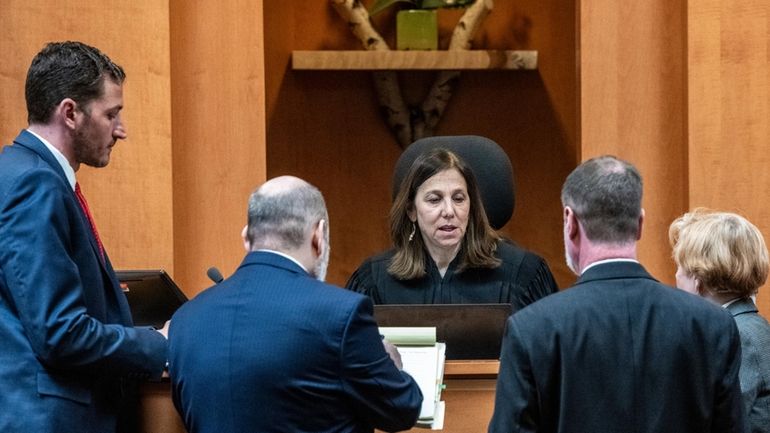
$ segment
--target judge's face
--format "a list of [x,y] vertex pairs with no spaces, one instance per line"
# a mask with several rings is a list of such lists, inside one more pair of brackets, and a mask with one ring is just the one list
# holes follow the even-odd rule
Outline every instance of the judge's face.
[[676,284],[678,288],[687,292],[694,294],[699,295],[698,284],[697,280],[693,277],[689,275],[679,265],[675,276],[676,280]]
[[457,169],[452,168],[440,172],[426,180],[417,190],[412,209],[409,213],[409,218],[418,225],[420,233],[425,244],[432,257],[436,258],[438,254],[456,253],[459,249],[467,228],[470,206],[470,202],[465,179]]

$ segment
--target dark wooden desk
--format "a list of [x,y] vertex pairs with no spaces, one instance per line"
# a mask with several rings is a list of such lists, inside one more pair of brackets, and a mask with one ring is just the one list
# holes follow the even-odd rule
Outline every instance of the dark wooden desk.
[[[446,387],[442,393],[442,398],[446,403],[446,414],[443,433],[477,433],[486,431],[494,406],[494,395],[499,363],[496,359],[488,361],[446,361],[444,381]],[[185,433],[184,426],[171,401],[169,381],[158,383],[145,383],[142,389],[140,410],[141,422],[140,433]],[[425,433],[429,430],[416,428],[409,431],[417,433]]]

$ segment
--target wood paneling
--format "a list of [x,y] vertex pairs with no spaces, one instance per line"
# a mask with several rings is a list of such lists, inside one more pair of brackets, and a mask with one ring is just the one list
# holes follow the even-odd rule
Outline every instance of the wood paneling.
[[10,143],[19,131],[27,126],[24,87],[27,70],[35,54],[49,41],[79,40],[99,48],[125,69],[128,78],[124,86],[125,108],[122,115],[128,129],[128,139],[118,143],[113,152],[109,166],[103,169],[82,168],[77,174],[95,217],[102,239],[116,268],[164,268],[173,273],[171,154],[171,121],[168,22],[168,11],[166,3],[153,0],[122,1],[86,0],[55,5],[45,0],[3,0],[0,10],[0,26],[3,32],[0,43],[3,60],[0,64],[0,96],[4,109],[0,114],[0,137],[3,143]]
[[[138,0],[133,2],[82,0],[53,9],[47,0],[5,0],[0,11],[0,47],[6,60],[0,63],[0,96],[7,109],[0,114],[0,138],[7,144],[26,123],[22,85],[30,60],[47,40],[76,39],[98,46],[127,69],[125,115],[130,138],[116,147],[110,167],[97,171],[86,167],[78,173],[113,261],[119,268],[160,267],[169,270],[190,295],[209,285],[204,270],[217,265],[226,275],[234,270],[243,255],[239,238],[249,192],[267,177],[295,173],[322,188],[331,214],[332,244],[331,281],[341,285],[364,258],[389,246],[386,223],[392,167],[401,151],[379,115],[369,73],[345,71],[292,71],[289,64],[292,50],[359,49],[358,42],[326,1],[272,0],[262,1],[197,2]],[[644,176],[646,221],[639,257],[655,276],[672,284],[674,269],[666,236],[669,221],[692,207],[701,206],[738,211],[754,221],[766,235],[770,229],[770,210],[763,199],[770,191],[770,177],[767,173],[770,38],[768,4],[760,0],[690,0],[686,2],[649,1],[623,5],[611,1],[525,0],[497,3],[478,36],[475,48],[539,50],[537,72],[465,72],[439,128],[438,134],[480,134],[500,142],[513,161],[517,183],[517,210],[503,233],[547,258],[562,287],[575,280],[563,264],[559,191],[564,178],[579,161],[609,152],[636,163]],[[404,72],[400,74],[407,101],[419,103],[434,75],[429,72]],[[461,11],[440,11],[440,43],[444,46]],[[393,11],[386,11],[373,21],[389,42],[394,43]],[[763,312],[770,310],[770,297],[761,293],[758,301]]]
[[240,238],[241,229],[246,223],[247,200],[251,191],[265,180],[264,93],[264,79],[261,0],[202,2],[170,0],[171,34],[173,133],[174,236],[176,279],[188,295],[193,295],[211,284],[204,273],[211,266],[217,266],[226,277],[239,265],[245,253]]
[[627,3],[610,0],[580,1],[580,65],[581,160],[605,154],[613,154],[636,165],[643,176],[645,219],[639,250],[639,259],[654,276],[668,283],[673,283],[675,271],[667,238],[668,224],[687,207],[686,108],[686,87],[684,63],[686,34],[684,2],[661,0]]
[[[689,169],[686,186],[689,191],[689,208],[701,206],[740,213],[756,224],[768,241],[770,234],[770,205],[767,199],[770,195],[770,89],[770,4],[765,0],[689,0],[688,5],[688,107]],[[770,295],[767,285],[759,291],[758,302],[761,311],[766,317],[770,312]]]
[[[380,116],[369,73],[345,71],[292,71],[289,63],[292,50],[360,49],[358,41],[327,1],[265,0],[265,43],[267,115],[267,175],[297,174],[319,187],[325,196],[330,214],[332,254],[328,280],[341,285],[365,258],[389,247],[386,221],[390,203],[390,186],[393,167],[401,151]],[[502,233],[546,257],[561,283],[568,284],[572,278],[563,263],[559,191],[564,178],[574,165],[576,136],[575,8],[572,0],[524,0],[515,2],[498,2],[482,27],[474,47],[489,49],[537,50],[548,55],[539,56],[537,72],[464,72],[437,132],[442,135],[473,134],[487,136],[500,143],[513,161],[517,184],[517,210]],[[399,74],[406,100],[412,104],[421,101],[434,76],[434,72],[404,72]],[[461,11],[439,10],[440,45],[445,47]],[[374,24],[393,46],[394,14],[385,12],[374,19]]]

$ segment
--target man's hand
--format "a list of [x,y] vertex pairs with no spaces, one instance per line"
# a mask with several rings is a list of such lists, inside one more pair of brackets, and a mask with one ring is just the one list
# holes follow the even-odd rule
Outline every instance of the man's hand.
[[401,358],[399,353],[397,347],[388,341],[383,339],[382,341],[384,346],[385,350],[388,354],[398,369],[401,370],[403,369]]

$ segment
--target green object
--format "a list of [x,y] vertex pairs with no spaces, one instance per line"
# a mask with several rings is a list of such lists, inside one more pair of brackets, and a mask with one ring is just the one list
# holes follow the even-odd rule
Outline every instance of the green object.
[[438,45],[438,39],[437,16],[435,10],[403,10],[398,12],[397,17],[396,29],[397,35],[397,50],[436,50]]

